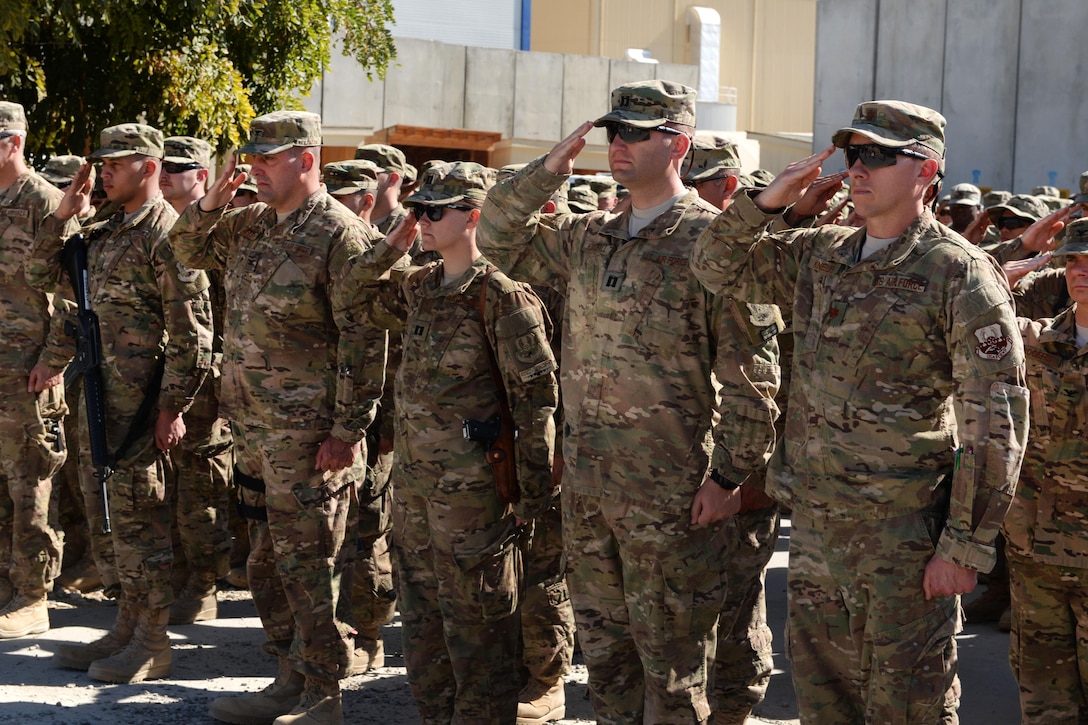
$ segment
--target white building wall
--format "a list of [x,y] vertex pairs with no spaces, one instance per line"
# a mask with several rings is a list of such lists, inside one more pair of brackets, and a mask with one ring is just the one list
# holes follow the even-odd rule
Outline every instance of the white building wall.
[[420,0],[393,0],[395,23],[390,29],[396,37],[440,41],[445,43],[487,48],[496,48],[516,50],[520,48],[521,0]]

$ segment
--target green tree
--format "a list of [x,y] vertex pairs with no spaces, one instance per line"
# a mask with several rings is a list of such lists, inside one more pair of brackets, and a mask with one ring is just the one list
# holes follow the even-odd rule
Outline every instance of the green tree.
[[70,151],[81,153],[96,144],[98,130],[110,125],[138,120],[160,127],[166,135],[192,135],[207,139],[222,151],[239,144],[252,117],[280,108],[300,108],[299,91],[305,93],[328,66],[334,41],[372,73],[383,77],[396,52],[388,26],[394,21],[391,0],[3,0],[0,4],[0,99],[20,102],[27,111],[31,130],[27,149],[32,156]]

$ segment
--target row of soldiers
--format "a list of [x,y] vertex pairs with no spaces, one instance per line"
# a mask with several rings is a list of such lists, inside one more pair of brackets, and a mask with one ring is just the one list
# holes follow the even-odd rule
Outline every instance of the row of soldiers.
[[[168,466],[187,437],[187,418],[204,388],[217,391],[219,420],[229,421],[243,508],[252,517],[248,580],[280,672],[264,692],[213,701],[212,715],[227,722],[341,722],[338,680],[352,671],[358,641],[345,602],[356,599],[348,531],[378,470],[391,470],[392,547],[409,678],[423,721],[542,722],[560,715],[562,662],[544,677],[519,655],[532,560],[560,528],[563,555],[536,584],[552,609],[569,594],[600,722],[742,722],[769,678],[769,631],[758,645],[763,570],[775,539],[777,500],[791,507],[790,648],[800,709],[804,722],[955,720],[959,598],[994,561],[993,539],[1010,502],[1026,445],[1028,405],[1023,346],[1005,275],[993,258],[937,222],[928,211],[944,171],[944,118],[930,109],[894,101],[866,103],[833,142],[846,153],[846,173],[819,176],[834,147],[790,166],[764,187],[739,192],[739,167],[692,157],[694,90],[662,80],[616,88],[609,111],[503,181],[475,163],[436,164],[427,170],[385,238],[360,218],[381,172],[347,162],[321,176],[319,118],[281,111],[255,120],[250,128],[250,172],[237,174],[234,163],[177,217],[158,195],[162,134],[136,123],[105,129],[100,150],[104,193],[122,209],[86,229],[93,301],[101,319],[110,439],[124,441],[159,358],[165,362],[156,416],[110,478],[113,572],[120,589],[118,620],[106,636],[88,646],[60,648],[58,659],[106,681],[136,681],[170,672],[165,630],[172,601]],[[89,209],[94,183],[88,164],[25,239],[25,278],[38,289],[57,290],[61,244]],[[611,175],[630,192],[626,211],[556,212],[556,199],[593,124],[607,129]],[[40,394],[54,390],[66,358],[61,339],[44,333],[28,382]],[[1018,238],[1021,248],[1045,250],[1073,209],[1031,224]],[[782,439],[775,445],[782,342],[796,347]],[[847,177],[860,231],[820,219]],[[501,499],[487,458],[512,457],[521,491]],[[553,349],[553,310],[529,284],[563,298],[560,353]],[[252,176],[260,203],[231,210],[236,193]],[[216,314],[205,269],[222,273],[223,310]],[[727,684],[748,693],[735,712],[718,691]],[[1081,229],[1074,225],[1062,250],[1078,260]],[[496,449],[494,430],[517,429],[509,450]],[[727,651],[738,634],[753,663]],[[524,662],[530,675],[520,703],[517,670]],[[11,612],[35,597],[18,586]],[[572,646],[569,624],[558,623],[557,638]],[[707,673],[715,648],[723,665]],[[720,158],[736,151],[711,142]],[[217,357],[212,319],[223,340]]]

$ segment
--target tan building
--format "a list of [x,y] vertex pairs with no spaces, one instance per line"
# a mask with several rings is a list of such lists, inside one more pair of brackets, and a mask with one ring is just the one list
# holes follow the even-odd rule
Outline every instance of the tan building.
[[[778,168],[809,153],[813,112],[816,0],[717,0],[696,5],[664,0],[449,0],[438,4],[424,0],[395,0],[397,59],[384,81],[369,81],[357,63],[334,53],[331,69],[304,100],[307,109],[322,114],[326,146],[324,161],[350,158],[358,142],[384,142],[401,146],[415,166],[430,158],[478,161],[492,166],[527,161],[543,153],[581,123],[607,112],[609,90],[622,83],[663,77],[700,88],[699,128],[731,133],[741,144],[746,168]],[[579,160],[582,172],[608,169],[603,131],[595,130]]]

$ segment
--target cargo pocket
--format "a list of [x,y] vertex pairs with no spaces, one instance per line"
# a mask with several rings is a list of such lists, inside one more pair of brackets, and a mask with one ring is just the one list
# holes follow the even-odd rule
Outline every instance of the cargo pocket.
[[517,528],[513,519],[509,517],[502,535],[493,543],[478,550],[472,540],[455,545],[453,555],[459,570],[464,579],[465,597],[463,602],[454,604],[454,618],[467,623],[496,621],[515,613],[519,603],[519,590],[523,577],[520,544],[521,530]]
[[954,636],[958,620],[958,598],[946,597],[933,610],[913,621],[873,635],[872,671],[869,714],[874,722],[935,722],[941,710],[945,694],[955,674]]
[[40,481],[51,478],[60,470],[66,460],[66,449],[64,431],[60,420],[55,418],[43,419],[39,419],[25,426],[26,437],[28,472],[31,479]]

